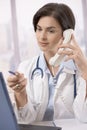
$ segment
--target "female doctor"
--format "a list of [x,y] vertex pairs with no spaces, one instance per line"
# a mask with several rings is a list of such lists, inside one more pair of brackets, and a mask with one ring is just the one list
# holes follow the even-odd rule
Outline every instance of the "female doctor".
[[[81,121],[83,122],[87,122],[87,60],[80,48],[75,38],[73,33],[68,43],[67,42],[64,46],[63,42],[64,38],[63,37],[63,31],[67,29],[75,29],[75,19],[72,11],[68,6],[64,4],[52,3],[48,3],[39,9],[36,13],[33,18],[33,23],[36,36],[38,43],[38,45],[42,51],[39,56],[36,56],[30,60],[25,61],[20,64],[18,69],[15,73],[15,75],[10,75],[7,80],[9,87],[13,90],[13,94],[14,100],[12,100],[17,119],[19,123],[25,123],[27,124],[35,121],[39,121],[54,120],[62,118],[76,118]],[[56,54],[54,53],[58,53],[60,55],[66,55],[66,59],[57,66],[51,66],[49,63],[50,58],[54,56]],[[61,48],[65,48],[63,50],[57,51]]]

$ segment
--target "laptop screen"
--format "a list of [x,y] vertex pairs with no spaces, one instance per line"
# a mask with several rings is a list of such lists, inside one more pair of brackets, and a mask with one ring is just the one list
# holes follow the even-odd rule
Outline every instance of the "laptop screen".
[[10,98],[8,94],[8,93],[4,79],[2,72],[0,72],[0,130],[19,130],[16,119],[15,114],[13,110],[12,104],[11,103]]

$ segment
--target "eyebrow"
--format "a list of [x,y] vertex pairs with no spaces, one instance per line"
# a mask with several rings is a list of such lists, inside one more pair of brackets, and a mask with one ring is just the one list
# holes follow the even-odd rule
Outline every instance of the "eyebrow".
[[[48,27],[45,29],[56,29],[56,27],[52,26]],[[39,25],[36,26],[41,28],[43,28]]]

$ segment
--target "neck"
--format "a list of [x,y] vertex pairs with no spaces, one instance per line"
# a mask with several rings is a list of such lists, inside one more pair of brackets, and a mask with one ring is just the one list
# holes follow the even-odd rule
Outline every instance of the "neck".
[[48,62],[47,65],[53,77],[54,76],[55,76],[58,71],[59,67],[58,65],[57,67],[51,66]]
[[49,62],[50,58],[54,56],[54,54],[50,53],[44,53],[44,56],[47,63],[49,66]]
[[44,55],[46,62],[47,66],[49,69],[53,77],[54,76],[55,76],[59,68],[59,66],[55,67],[50,65],[49,63],[49,59],[53,56],[49,54],[48,56],[48,54],[44,54]]

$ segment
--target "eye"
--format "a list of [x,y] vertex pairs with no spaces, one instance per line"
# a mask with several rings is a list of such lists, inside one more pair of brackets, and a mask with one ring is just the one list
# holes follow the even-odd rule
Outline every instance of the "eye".
[[39,26],[38,28],[37,26],[36,31],[42,31],[42,30]]
[[47,31],[50,33],[55,33],[56,31],[52,29]]
[[54,30],[49,30],[49,32],[54,33],[56,31]]

